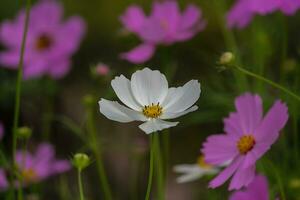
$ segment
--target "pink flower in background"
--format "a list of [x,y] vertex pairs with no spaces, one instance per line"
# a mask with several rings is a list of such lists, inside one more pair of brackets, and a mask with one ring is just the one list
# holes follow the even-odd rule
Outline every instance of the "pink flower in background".
[[142,44],[136,47],[131,51],[121,54],[121,58],[125,59],[133,63],[142,63],[150,59],[154,53],[157,45],[169,45],[177,42],[189,40],[205,27],[206,22],[202,18],[202,14],[200,9],[194,5],[190,5],[181,13],[178,5],[176,1],[164,1],[163,3],[155,2],[150,15],[146,16],[142,9],[138,6],[134,5],[130,6],[120,18],[123,25],[127,29],[138,36],[142,40]]
[[273,143],[277,140],[280,131],[285,125],[288,119],[287,105],[278,100],[276,101],[264,118],[263,117],[262,99],[257,95],[252,95],[247,93],[236,98],[235,102],[236,112],[230,114],[224,121],[225,126],[224,129],[225,134],[221,134],[209,136],[203,146],[202,152],[205,156],[206,162],[215,165],[219,165],[229,160],[233,160],[225,170],[224,170],[214,179],[210,182],[210,186],[212,189],[221,185],[232,176],[231,182],[229,186],[229,190],[235,189],[239,189],[250,184],[255,176],[255,163],[260,158],[268,151]]
[[[33,154],[29,152],[17,151],[16,156],[16,160],[18,168],[23,179],[25,185],[32,183],[36,183],[42,181],[51,176],[61,173],[63,173],[71,169],[71,163],[67,160],[60,160],[55,158],[55,152],[54,148],[51,144],[45,143],[41,143],[38,147],[35,153]],[[4,188],[3,186],[7,185],[6,182],[5,172],[0,170],[0,188]]]
[[4,134],[4,127],[1,121],[0,122],[0,140],[3,138]]
[[5,171],[2,169],[0,169],[0,191],[2,191],[8,188],[9,185],[8,180],[6,176]]
[[110,69],[108,65],[102,63],[98,63],[98,64],[95,69],[97,74],[103,76],[105,76],[109,74],[110,73]]
[[[25,47],[24,68],[24,78],[27,79],[48,75],[56,79],[64,77],[69,72],[71,64],[71,57],[77,50],[84,34],[85,30],[85,23],[80,17],[76,16],[71,17],[67,20],[63,22],[63,9],[62,5],[55,1],[48,0],[42,0],[31,9],[27,40]],[[23,9],[13,21],[4,21],[0,27],[0,42],[6,47],[6,51],[0,53],[0,64],[9,69],[16,69],[19,61],[22,36],[24,27],[24,21],[25,13]]]
[[293,15],[300,7],[300,0],[238,0],[235,4],[230,10],[227,15],[227,23],[230,28],[236,27],[239,28],[243,28],[249,24],[252,19],[255,15],[266,15],[276,11],[280,11],[284,13],[286,15]]
[[261,175],[257,175],[245,190],[235,192],[230,196],[229,200],[254,200],[252,199],[259,200],[269,200],[268,182],[267,181],[266,177]]

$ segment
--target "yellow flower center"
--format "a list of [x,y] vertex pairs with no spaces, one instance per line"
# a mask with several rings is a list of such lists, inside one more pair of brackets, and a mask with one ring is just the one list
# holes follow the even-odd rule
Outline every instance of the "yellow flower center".
[[36,181],[38,177],[38,176],[34,169],[30,168],[22,170],[21,175],[23,179],[23,180],[25,183],[32,182]]
[[205,162],[205,157],[202,155],[200,155],[197,160],[197,163],[201,168],[208,169],[212,168],[213,166]]
[[52,43],[52,39],[48,36],[44,34],[45,35],[41,35],[37,40],[35,46],[36,44],[36,49],[40,51],[44,50],[50,47]]
[[144,107],[142,111],[144,115],[148,118],[158,118],[162,113],[162,108],[159,104],[158,102],[158,104],[154,104],[152,103],[151,105],[145,106]]
[[254,146],[256,142],[255,141],[255,137],[254,139],[253,135],[245,135],[241,137],[237,143],[237,147],[240,153],[243,154],[248,154],[246,153],[253,149]]

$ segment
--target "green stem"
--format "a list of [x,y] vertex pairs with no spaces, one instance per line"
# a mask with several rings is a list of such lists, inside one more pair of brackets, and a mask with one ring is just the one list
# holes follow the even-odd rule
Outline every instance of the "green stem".
[[85,200],[84,196],[83,187],[81,174],[81,170],[78,170],[78,184],[80,196],[80,200]]
[[299,96],[286,88],[270,80],[265,78],[262,76],[258,75],[243,68],[237,66],[233,66],[234,68],[243,73],[250,76],[262,81],[282,91],[286,93],[294,98],[299,101],[300,101],[300,96]]
[[15,105],[14,112],[13,131],[13,137],[12,152],[12,156],[14,164],[15,164],[15,155],[17,144],[17,130],[19,121],[20,107],[21,86],[23,70],[24,55],[25,51],[25,47],[28,29],[29,20],[31,4],[31,0],[27,0],[26,8],[25,23],[21,46],[20,57],[18,65],[18,70],[16,86]]
[[157,186],[158,198],[159,200],[163,200],[164,198],[164,169],[162,159],[161,150],[160,148],[159,133],[152,133],[154,134],[155,146],[155,158],[157,169]]
[[154,138],[153,132],[150,136],[150,154],[149,171],[148,182],[146,196],[145,195],[145,200],[149,200],[150,196],[152,183],[153,175],[153,168],[154,162],[153,164],[154,156],[154,152],[155,148],[154,150],[155,145],[154,140],[153,136]]
[[88,116],[87,123],[87,127],[89,132],[90,138],[90,144],[93,152],[96,157],[96,164],[98,173],[103,190],[104,196],[106,200],[112,200],[112,195],[108,181],[105,171],[105,169],[102,160],[102,154],[101,147],[102,146],[98,145],[99,138],[97,137],[97,133],[96,128],[94,122],[94,111],[92,106],[89,106],[87,112]]
[[269,165],[270,165],[271,169],[273,169],[273,172],[276,178],[278,183],[281,196],[281,198],[279,199],[286,200],[286,198],[285,194],[282,180],[280,174],[277,169],[276,167],[271,161],[267,160],[266,160]]
[[[19,122],[20,109],[21,91],[21,86],[23,70],[23,66],[25,49],[27,35],[30,15],[31,4],[31,0],[27,0],[26,5],[26,11],[25,15],[24,28],[20,52],[20,57],[18,65],[18,70],[16,86],[15,103],[14,114],[12,136],[12,155],[13,169],[14,171],[13,176],[18,178],[21,183],[20,177],[19,179],[17,173],[17,169],[18,171],[16,164],[15,157],[17,146],[17,130]],[[22,187],[18,187],[18,200],[22,200],[23,196]],[[13,187],[13,185],[10,186]]]

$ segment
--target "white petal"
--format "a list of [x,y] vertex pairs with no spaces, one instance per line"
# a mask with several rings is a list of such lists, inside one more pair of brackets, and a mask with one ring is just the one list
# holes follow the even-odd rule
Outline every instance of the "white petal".
[[163,109],[164,107],[165,112],[173,112],[173,113],[177,112],[181,112],[187,109],[193,105],[198,99],[200,96],[200,91],[201,93],[200,87],[200,83],[196,80],[191,80],[182,87],[174,88],[170,88],[167,96],[165,100],[162,104]]
[[143,70],[139,70],[134,73],[131,78],[131,86],[133,94],[136,100],[143,106],[153,104],[162,103],[167,95],[168,91],[168,83],[166,77],[158,71],[156,70],[151,70],[148,68],[144,68]]
[[99,102],[100,110],[101,113],[109,119],[116,121],[126,123],[124,122],[129,122],[137,120],[138,121],[146,121],[146,119],[142,113],[132,110],[126,107],[119,104],[118,102],[114,101],[109,101],[105,99],[101,99]]
[[177,122],[169,122],[158,119],[152,119],[140,125],[139,128],[143,130],[146,134],[149,134],[153,132],[160,131],[164,129],[176,126],[179,123]]
[[193,171],[198,171],[199,167],[199,165],[195,164],[178,164],[180,165],[176,165],[173,167],[173,171],[177,172],[178,173],[187,173]]
[[116,77],[111,82],[111,84],[115,92],[118,97],[124,104],[133,109],[137,111],[141,111],[142,107],[134,98],[131,90],[131,86],[130,82],[125,76],[121,75]]
[[160,119],[172,119],[182,116],[186,114],[197,110],[198,108],[198,106],[194,106],[182,112],[173,113],[169,112],[163,112],[162,117],[161,115]]
[[199,179],[203,176],[206,175],[215,174],[219,172],[219,169],[217,168],[209,168],[207,169],[199,167],[197,164],[180,164],[182,165],[178,165],[174,166],[173,170],[178,173],[183,173],[183,175],[178,177],[176,180],[178,183],[182,183],[189,182]]
[[194,170],[192,173],[184,174],[176,178],[176,182],[179,183],[184,183],[194,181],[201,178],[204,174],[199,171],[195,172]]

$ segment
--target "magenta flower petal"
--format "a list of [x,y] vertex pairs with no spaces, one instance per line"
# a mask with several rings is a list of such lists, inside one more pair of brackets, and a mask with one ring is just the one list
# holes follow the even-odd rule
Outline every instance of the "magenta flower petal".
[[182,15],[180,19],[181,28],[184,29],[191,29],[195,27],[199,22],[200,18],[201,20],[202,15],[201,11],[197,6],[193,5],[189,5],[185,10]]
[[263,120],[260,125],[255,132],[254,135],[257,141],[263,142],[269,144],[269,145],[273,144],[278,137],[279,135],[279,131],[284,127],[287,122],[288,118],[288,109],[285,103],[284,103],[280,101],[276,101]]
[[203,145],[202,153],[205,155],[205,161],[213,165],[220,165],[230,160],[236,155],[238,155],[238,152],[236,146],[236,140],[239,138],[232,138],[232,140],[228,140],[226,135],[223,135],[219,134],[221,135],[217,135],[209,136],[206,141]]
[[257,175],[245,190],[235,192],[230,196],[230,200],[253,200],[251,199],[260,200],[269,200],[268,182],[267,181],[266,177],[265,177],[261,175]]
[[236,123],[241,120],[240,119],[238,113],[230,113],[229,117],[228,117],[223,120],[224,122],[224,130],[226,133],[236,135],[234,136],[238,137],[242,136],[244,132],[242,127],[240,123]]
[[125,59],[133,63],[139,64],[147,61],[153,56],[155,50],[155,46],[152,46],[154,45],[144,43],[136,47],[130,51],[125,53],[123,53],[120,55],[122,59]]
[[145,16],[143,11],[139,6],[133,5],[131,6],[129,6],[125,12],[120,18],[120,19],[122,23],[125,28],[132,32],[137,33],[139,32],[141,27],[143,24],[146,17]]
[[249,167],[244,169],[244,168],[239,167],[235,174],[234,174],[232,179],[230,183],[229,190],[238,190],[242,188],[244,186],[248,186],[253,180],[255,176],[255,165]]
[[281,6],[281,10],[284,14],[288,15],[292,15],[296,13],[295,12],[300,8],[300,1],[296,0],[286,0],[284,4],[283,2]]
[[238,97],[235,101],[235,106],[237,110],[238,115],[240,119],[240,123],[244,134],[253,134],[257,126],[258,126],[261,121],[262,117],[262,103],[261,98],[257,95],[252,95],[249,93],[247,93],[243,95]]
[[300,2],[297,0],[243,0],[238,0],[230,10],[227,15],[227,23],[230,28],[236,27],[239,28],[243,28],[249,24],[252,19],[256,14],[261,15],[265,15],[269,14],[273,12],[280,11],[287,15],[291,15],[295,13],[300,7]]
[[247,26],[250,22],[252,19],[254,14],[249,10],[248,9],[248,5],[247,0],[239,0],[230,10],[227,14],[227,26],[230,28],[236,27],[239,28],[243,28]]
[[65,160],[58,160],[60,161],[56,161],[53,165],[52,168],[54,173],[56,174],[57,173],[63,173],[70,170],[71,169],[71,165],[69,161]]
[[244,159],[240,158],[241,157],[237,158],[224,170],[216,177],[209,183],[209,187],[211,188],[215,188],[221,185],[227,181],[233,174],[236,171],[243,160]]
[[62,59],[64,60],[58,60],[57,63],[53,63],[53,65],[57,66],[54,68],[54,67],[49,69],[49,75],[54,78],[56,79],[63,78],[71,69],[71,61],[66,59]]

